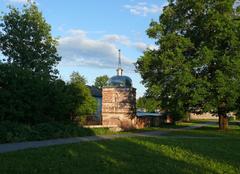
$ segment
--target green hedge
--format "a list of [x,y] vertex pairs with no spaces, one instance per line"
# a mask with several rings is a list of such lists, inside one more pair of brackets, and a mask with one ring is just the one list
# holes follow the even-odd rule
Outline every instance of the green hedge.
[[97,134],[103,132],[105,133],[109,131],[107,130],[94,130],[81,127],[76,124],[68,123],[59,123],[55,122],[49,123],[43,123],[32,126],[27,125],[18,123],[8,122],[3,122],[1,123],[0,124],[0,143],[18,142],[23,141],[38,140],[42,140],[58,138],[72,137],[83,136],[88,136]]

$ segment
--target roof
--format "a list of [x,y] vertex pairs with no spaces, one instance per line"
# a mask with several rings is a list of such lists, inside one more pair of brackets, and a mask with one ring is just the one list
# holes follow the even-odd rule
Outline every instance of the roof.
[[161,113],[156,113],[142,112],[138,112],[135,114],[139,117],[156,117],[163,116],[163,114]]
[[94,86],[91,86],[87,85],[87,86],[90,90],[92,96],[95,97],[102,97],[102,90]]
[[109,79],[108,85],[111,87],[132,87],[132,82],[131,78],[127,76],[123,76],[117,75],[118,76],[114,76]]

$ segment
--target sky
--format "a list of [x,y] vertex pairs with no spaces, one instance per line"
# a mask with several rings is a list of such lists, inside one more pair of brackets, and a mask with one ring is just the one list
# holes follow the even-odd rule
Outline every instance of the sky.
[[[167,0],[86,0],[36,0],[39,9],[48,23],[52,26],[52,35],[58,39],[58,52],[63,58],[57,67],[60,73],[60,77],[65,81],[69,81],[69,75],[74,71],[78,72],[86,77],[89,85],[93,84],[96,77],[105,74],[110,77],[116,75],[116,70],[118,62],[118,49],[121,49],[123,73],[128,76],[133,80],[133,85],[137,90],[137,97],[144,95],[145,89],[141,82],[141,78],[139,74],[135,72],[135,68],[133,64],[143,53],[146,48],[155,49],[154,40],[149,39],[146,34],[146,30],[152,20],[158,21],[160,15],[164,6],[167,5]],[[0,0],[0,11],[7,12],[6,6],[9,4],[20,8],[28,0]]]

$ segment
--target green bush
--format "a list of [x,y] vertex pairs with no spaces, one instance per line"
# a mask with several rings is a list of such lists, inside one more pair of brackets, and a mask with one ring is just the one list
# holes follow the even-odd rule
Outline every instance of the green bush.
[[234,116],[230,116],[229,118],[228,116],[228,121],[234,121],[235,119],[235,117]]
[[29,140],[34,133],[31,127],[23,124],[8,122],[4,122],[0,124],[0,141],[1,143],[12,142],[25,141]]
[[[0,123],[0,143],[19,142],[23,141],[40,140],[71,137],[95,135],[96,131],[97,130],[93,130],[81,127],[79,125],[71,123],[61,123],[55,122],[47,123],[43,123],[32,126],[26,125],[19,123],[7,122],[4,122]],[[106,132],[106,130],[98,132],[102,134]]]
[[92,96],[90,91],[85,84],[77,83],[66,83],[62,80],[58,79],[45,79],[37,74],[35,74],[28,70],[9,64],[0,64],[0,121],[8,121],[34,125],[35,124],[57,121],[57,122],[70,121],[80,118],[95,112],[97,107],[96,102]]

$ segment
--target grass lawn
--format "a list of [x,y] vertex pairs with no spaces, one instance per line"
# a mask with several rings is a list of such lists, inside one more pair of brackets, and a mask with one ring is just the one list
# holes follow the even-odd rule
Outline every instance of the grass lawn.
[[[211,126],[201,129],[174,133],[169,136],[154,138],[147,137],[123,138],[113,140],[94,142],[89,142],[78,144],[64,145],[48,147],[44,148],[27,150],[3,154],[0,154],[0,174],[21,174],[45,173],[43,174],[87,173],[121,173],[125,174],[130,173],[141,173],[145,174],[154,173],[198,173],[225,173],[229,174],[233,173],[240,174],[240,154],[239,150],[240,144],[240,128],[236,125],[231,125],[229,131],[225,132],[220,132]],[[174,138],[173,134],[178,135],[190,135],[194,136],[209,135],[219,137],[214,139],[192,138]]]
[[215,125],[209,125],[198,129],[190,130],[171,131],[168,135],[169,136],[197,136],[212,137],[227,138],[225,139],[238,138],[236,139],[240,138],[240,125],[236,122],[232,121],[234,122],[229,122],[229,129],[224,131],[220,130],[219,129],[217,124]]
[[182,128],[192,126],[199,124],[213,121],[216,122],[216,120],[196,120],[189,122],[185,122],[181,121],[177,122],[174,124],[164,124],[159,127],[148,127],[140,129],[137,129],[129,131],[127,132],[132,132],[137,133],[137,132],[154,131],[166,131]]

